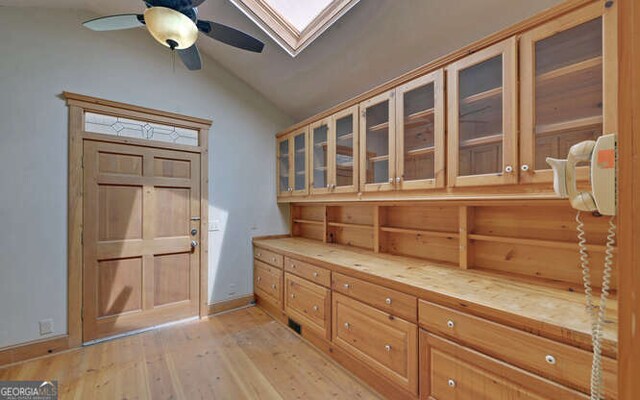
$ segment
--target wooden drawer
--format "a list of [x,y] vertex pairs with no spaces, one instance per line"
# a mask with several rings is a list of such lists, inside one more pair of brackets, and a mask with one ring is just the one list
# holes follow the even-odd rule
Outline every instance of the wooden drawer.
[[286,271],[304,278],[310,281],[326,287],[331,287],[331,271],[318,267],[308,263],[287,257],[284,260],[285,271]]
[[282,269],[284,261],[283,256],[274,252],[255,246],[254,249],[254,257],[259,260],[265,263],[269,264],[278,268]]
[[348,353],[375,371],[383,375],[396,384],[414,394],[418,391],[418,377],[417,326],[404,320],[390,316],[386,313],[347,297],[333,292],[333,324],[332,335],[334,344]]
[[462,399],[485,400],[505,399],[534,400],[546,399],[551,400],[561,399],[566,400],[587,400],[586,395],[539,377],[520,369],[433,335],[421,330],[420,335],[420,363],[422,367],[420,372],[421,400],[457,400]]
[[331,308],[331,291],[328,289],[305,280],[285,272],[285,313],[290,317],[303,326],[303,330],[306,328],[314,332],[321,337],[331,340],[331,326],[330,322]]
[[257,260],[254,260],[254,291],[257,295],[281,308],[282,306],[282,286],[283,274],[281,270]]
[[[429,331],[450,337],[494,357],[549,378],[568,386],[585,392],[589,392],[592,356],[590,352],[544,338],[454,310],[421,300],[419,304],[419,317],[420,325]],[[606,398],[617,398],[617,365],[615,360],[603,357],[605,392]]]
[[333,274],[332,285],[333,290],[340,292],[368,304],[412,322],[417,322],[417,298],[413,296],[354,278],[334,272]]

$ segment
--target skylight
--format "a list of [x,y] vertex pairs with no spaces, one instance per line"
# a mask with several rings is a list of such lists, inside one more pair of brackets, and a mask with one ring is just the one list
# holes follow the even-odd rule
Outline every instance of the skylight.
[[230,0],[233,3],[268,34],[284,49],[294,57],[319,36],[352,7],[360,1],[358,0]]
[[296,28],[301,33],[320,13],[332,3],[332,0],[308,0],[304,1],[286,0],[265,0],[266,3],[283,17]]

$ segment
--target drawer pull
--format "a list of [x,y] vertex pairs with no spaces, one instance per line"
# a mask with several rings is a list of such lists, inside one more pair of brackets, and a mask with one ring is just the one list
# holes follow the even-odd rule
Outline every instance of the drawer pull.
[[390,298],[386,298],[385,302],[387,305],[391,305],[392,303],[392,299]]
[[291,265],[290,263],[290,267],[293,269],[297,268],[296,267],[296,265],[292,263]]
[[277,259],[274,257],[272,258],[272,262],[274,262],[275,263]]
[[276,289],[276,284],[273,284],[271,285],[272,289]]
[[392,350],[392,346],[388,344],[385,345],[385,349],[388,353],[389,352]]
[[258,276],[257,279],[258,282],[260,282],[262,278],[260,277],[262,276]]
[[448,386],[452,388],[455,388],[456,387],[456,383],[455,380],[451,379],[449,379],[448,382]]
[[350,324],[347,322],[345,322],[344,325],[345,329],[350,329]]
[[453,320],[448,320],[447,323],[447,327],[450,328],[454,328],[455,324]]
[[349,289],[350,288],[350,284],[348,283],[346,283],[343,285],[345,289]]
[[313,277],[316,278],[318,277],[318,272],[313,272]]
[[320,308],[316,305],[314,305],[313,308],[314,311],[318,311],[319,309]]
[[545,358],[546,362],[551,365],[555,365],[556,364],[556,360],[554,356],[550,355],[546,355]]
[[261,252],[257,252],[257,257],[262,257],[262,253]]
[[291,298],[295,298],[295,294],[291,294]]

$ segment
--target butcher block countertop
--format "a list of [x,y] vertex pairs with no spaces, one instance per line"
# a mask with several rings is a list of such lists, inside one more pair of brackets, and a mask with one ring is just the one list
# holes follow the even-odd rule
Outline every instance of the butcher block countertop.
[[[254,245],[306,262],[414,295],[422,299],[463,311],[542,336],[586,349],[591,349],[590,319],[586,311],[584,293],[541,285],[506,276],[471,269],[467,270],[426,260],[373,252],[336,244],[328,244],[304,238],[287,237],[254,240]],[[603,353],[611,357],[617,357],[617,300],[611,297],[607,303],[607,322],[604,328]]]

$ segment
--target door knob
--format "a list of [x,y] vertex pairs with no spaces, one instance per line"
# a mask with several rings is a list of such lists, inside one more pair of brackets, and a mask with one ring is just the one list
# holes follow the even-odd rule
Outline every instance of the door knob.
[[196,236],[198,232],[199,231],[195,228],[192,228],[190,232],[192,236]]
[[198,246],[199,243],[197,241],[193,240],[191,242],[191,248],[194,249]]

